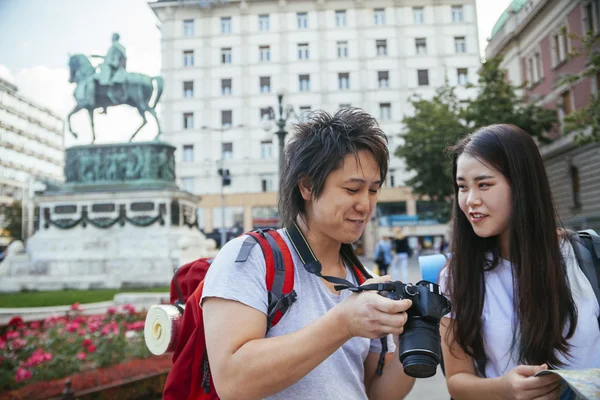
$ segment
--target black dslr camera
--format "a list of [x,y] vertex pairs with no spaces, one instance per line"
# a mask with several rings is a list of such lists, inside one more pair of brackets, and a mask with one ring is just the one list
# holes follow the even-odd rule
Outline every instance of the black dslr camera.
[[435,375],[437,367],[441,360],[441,339],[439,331],[439,325],[441,318],[451,310],[451,302],[441,294],[439,286],[431,282],[422,280],[415,285],[409,283],[405,284],[399,281],[384,284],[388,290],[380,291],[379,295],[395,300],[408,299],[412,300],[412,305],[407,311],[408,318],[404,327],[404,331],[399,337],[399,358],[407,375],[417,378],[426,378]]

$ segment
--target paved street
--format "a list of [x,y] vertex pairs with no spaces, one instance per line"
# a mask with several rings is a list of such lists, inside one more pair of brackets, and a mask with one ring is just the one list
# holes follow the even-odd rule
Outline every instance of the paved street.
[[[417,379],[414,387],[410,394],[405,398],[408,400],[447,400],[451,398],[447,391],[445,380],[440,368],[438,368],[438,373],[433,377],[425,379]],[[417,258],[413,256],[409,261],[409,282],[416,283],[422,278],[419,270]],[[361,257],[361,259],[367,268],[371,268],[373,265],[373,260]],[[398,278],[395,275],[394,278]]]

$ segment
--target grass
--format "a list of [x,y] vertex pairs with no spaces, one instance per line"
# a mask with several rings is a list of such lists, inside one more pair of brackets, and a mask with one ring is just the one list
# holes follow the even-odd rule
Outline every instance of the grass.
[[0,308],[37,307],[53,306],[70,305],[77,302],[81,304],[93,303],[113,300],[116,293],[133,292],[169,292],[169,287],[156,287],[152,288],[112,289],[76,290],[48,291],[31,291],[15,293],[0,293]]

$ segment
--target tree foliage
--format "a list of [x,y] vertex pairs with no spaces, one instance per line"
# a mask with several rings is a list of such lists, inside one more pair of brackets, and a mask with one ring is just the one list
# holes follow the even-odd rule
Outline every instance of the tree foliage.
[[10,204],[4,204],[0,205],[0,231],[5,230],[9,236],[15,239],[21,240],[22,234],[22,206],[20,202],[15,201]]

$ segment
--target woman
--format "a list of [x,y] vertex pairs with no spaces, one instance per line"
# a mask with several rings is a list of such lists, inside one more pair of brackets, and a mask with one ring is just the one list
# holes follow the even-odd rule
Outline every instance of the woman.
[[577,264],[573,250],[565,231],[557,231],[556,217],[547,176],[538,148],[528,133],[512,125],[492,125],[478,130],[451,148],[455,194],[451,258],[440,279],[444,291],[453,303],[453,313],[442,319],[441,329],[448,390],[454,399],[473,399],[490,398],[492,393],[506,399],[557,399],[560,393],[560,382],[552,375],[533,377],[540,370],[557,368],[578,369],[600,367],[600,330],[596,323],[600,309],[591,285]]
[[377,265],[379,271],[379,275],[382,276],[387,275],[388,268],[391,263],[393,258],[392,251],[392,243],[386,235],[382,235],[380,239],[375,248],[374,253],[375,262]]

